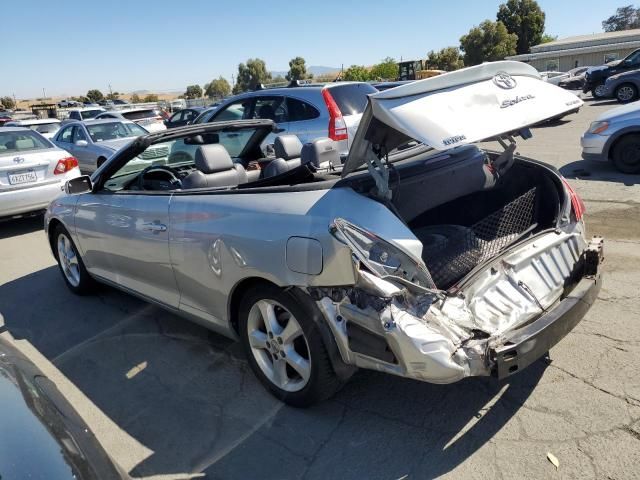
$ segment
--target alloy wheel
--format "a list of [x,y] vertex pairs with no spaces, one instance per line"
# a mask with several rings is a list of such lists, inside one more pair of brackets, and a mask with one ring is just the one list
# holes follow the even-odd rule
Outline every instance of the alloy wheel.
[[295,317],[286,309],[276,301],[268,299],[263,299],[256,302],[249,312],[247,324],[249,344],[253,355],[259,367],[266,377],[277,387],[288,392],[295,392],[303,389],[308,383],[311,373],[311,362],[309,346],[302,329]]
[[626,102],[630,101],[634,98],[635,94],[634,88],[628,85],[624,85],[619,88],[617,92],[617,96],[618,100],[622,102]]
[[66,234],[62,233],[58,235],[57,248],[59,261],[66,279],[74,287],[78,287],[80,283],[80,269],[77,254],[71,241]]
[[594,90],[593,92],[595,97],[597,98],[601,98],[603,97],[605,92],[605,88],[604,85],[598,85]]

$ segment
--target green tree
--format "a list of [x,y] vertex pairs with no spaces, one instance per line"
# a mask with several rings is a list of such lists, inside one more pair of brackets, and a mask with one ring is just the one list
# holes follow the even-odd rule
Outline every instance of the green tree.
[[436,52],[432,50],[428,52],[426,62],[427,68],[449,71],[453,71],[464,67],[463,58],[458,47],[446,47]]
[[233,89],[233,93],[239,93],[248,90],[254,90],[258,84],[267,83],[271,78],[271,73],[267,70],[265,62],[261,59],[257,58],[253,59],[251,58],[247,60],[246,64],[242,63],[238,64],[238,69],[237,82]]
[[90,101],[95,103],[103,100],[104,96],[101,91],[96,89],[92,89],[87,92],[86,96]]
[[107,94],[105,98],[108,100],[113,100],[111,101],[118,99],[120,95],[120,93],[116,91],[117,92],[114,92]]
[[8,109],[14,109],[16,105],[12,97],[8,96],[3,96],[5,97],[0,97],[0,104],[3,108]]
[[522,54],[529,53],[532,46],[537,45],[541,43],[545,25],[545,14],[535,0],[508,0],[505,4],[500,4],[497,16],[497,21],[502,22],[509,33],[515,34],[517,37],[516,54]]
[[468,66],[476,65],[486,61],[491,61],[502,60],[507,56],[514,55],[516,52],[517,34],[509,33],[502,22],[494,22],[486,20],[478,26],[474,26],[467,34],[462,36],[460,40],[462,50],[464,54],[464,64]]
[[551,42],[557,40],[558,37],[550,34],[545,33],[542,37],[540,43],[542,44]]
[[271,84],[279,84],[286,83],[287,81],[287,80],[284,76],[280,75],[277,76],[272,78],[270,81]]
[[201,98],[203,95],[203,90],[201,86],[196,84],[197,85],[191,85],[187,86],[184,96],[186,99],[190,99]]
[[158,102],[159,98],[157,94],[149,94],[145,96],[143,100],[143,103],[147,103]]
[[231,90],[230,83],[223,77],[221,76],[216,79],[214,79],[209,83],[205,85],[205,95],[210,98],[219,98],[224,97],[230,94]]
[[605,32],[619,31],[631,29],[640,28],[640,9],[637,9],[631,4],[616,9],[616,13],[602,22],[602,27]]
[[294,58],[289,61],[289,70],[285,77],[287,81],[302,80],[313,77],[312,74],[307,73],[305,59],[299,56]]
[[377,64],[372,67],[369,73],[371,79],[380,80],[394,80],[398,75],[398,66],[395,59],[390,57],[385,57],[381,62]]
[[346,81],[368,81],[370,78],[370,72],[366,67],[357,65],[352,65],[347,69],[345,70],[342,79]]
[[133,93],[130,98],[130,103],[142,103],[142,101],[140,97],[137,93]]

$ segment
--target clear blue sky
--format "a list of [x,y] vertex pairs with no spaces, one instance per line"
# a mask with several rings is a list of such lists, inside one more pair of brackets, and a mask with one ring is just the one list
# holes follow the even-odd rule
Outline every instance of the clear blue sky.
[[[422,0],[380,1],[318,0],[314,1],[246,0],[223,1],[203,0],[19,0],[1,0],[2,26],[0,95],[15,95],[19,98],[40,97],[44,86],[48,95],[79,95],[94,87],[106,92],[110,83],[114,90],[127,92],[143,89],[158,91],[184,89],[187,84],[202,84],[221,74],[230,80],[238,64],[250,57],[259,57],[265,60],[270,71],[288,70],[288,60],[295,56],[303,56],[309,65],[333,66],[374,63],[385,57],[422,58],[429,50],[458,44],[460,36],[485,19],[494,19],[500,0]],[[595,0],[537,0],[546,13],[546,32],[563,37],[601,31],[601,21],[614,13],[618,2]]]

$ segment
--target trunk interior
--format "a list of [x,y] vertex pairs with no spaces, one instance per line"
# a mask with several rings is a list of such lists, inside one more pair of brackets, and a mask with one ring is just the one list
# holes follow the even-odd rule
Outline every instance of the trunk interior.
[[498,154],[488,153],[474,147],[465,147],[459,151],[433,163],[421,162],[422,172],[404,176],[399,172],[400,181],[393,186],[393,205],[399,215],[423,244],[423,259],[438,289],[448,289],[478,265],[494,257],[511,244],[545,229],[554,227],[564,199],[561,180],[547,168],[534,162],[517,158],[499,174],[494,173],[498,170]]

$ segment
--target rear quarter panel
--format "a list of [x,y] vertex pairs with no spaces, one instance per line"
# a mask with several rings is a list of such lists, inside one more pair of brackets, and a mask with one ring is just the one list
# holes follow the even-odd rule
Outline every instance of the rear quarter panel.
[[[399,242],[416,240],[412,233],[384,206],[358,194],[349,188],[335,188],[328,190],[291,192],[211,194],[185,194],[172,196],[170,207],[170,254],[181,296],[181,308],[198,311],[211,316],[220,329],[229,326],[229,297],[238,283],[249,278],[262,278],[280,286],[333,286],[354,284],[355,274],[350,250],[329,233],[329,225],[335,217],[342,217],[382,236]],[[287,267],[287,242],[292,237],[303,237],[318,240],[322,249],[322,271],[316,275],[294,272]]]

